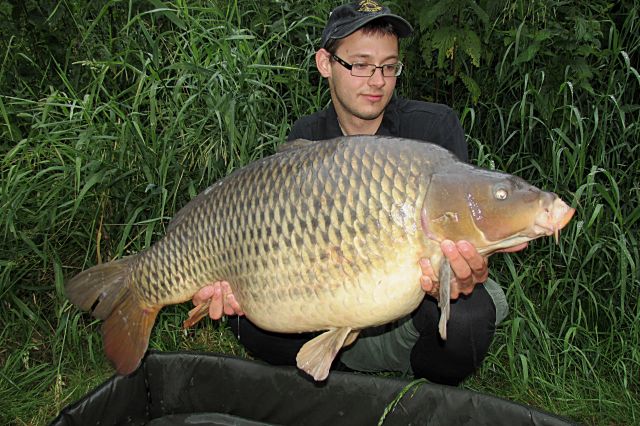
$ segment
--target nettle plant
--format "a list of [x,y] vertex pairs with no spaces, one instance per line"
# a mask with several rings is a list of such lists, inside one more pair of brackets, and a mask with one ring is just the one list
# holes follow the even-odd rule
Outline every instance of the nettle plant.
[[471,96],[473,103],[477,102],[481,94],[481,90],[479,85],[472,76],[472,68],[478,68],[485,53],[481,36],[489,25],[489,15],[474,0],[426,0],[418,11],[417,23],[420,36],[420,47],[426,67],[430,70],[435,64],[437,83],[442,82],[452,90],[452,99],[455,83],[461,82]]

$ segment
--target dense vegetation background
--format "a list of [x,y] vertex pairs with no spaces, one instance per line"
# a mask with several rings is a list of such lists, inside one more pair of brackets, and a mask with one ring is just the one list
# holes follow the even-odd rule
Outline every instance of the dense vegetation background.
[[[313,65],[313,57],[327,14],[338,2],[302,0],[170,1],[0,0],[0,413],[1,424],[42,424],[112,373],[101,352],[99,324],[71,307],[63,296],[63,280],[91,265],[138,251],[160,238],[173,213],[210,183],[238,167],[270,153],[285,138],[295,118],[322,108],[330,99]],[[589,424],[640,424],[640,287],[638,233],[640,217],[639,78],[640,21],[638,1],[495,0],[491,1],[449,0],[413,2],[399,1],[389,3],[416,24],[416,36],[403,42],[407,70],[399,82],[401,95],[445,103],[459,111],[476,164],[517,174],[571,202],[578,212],[556,246],[550,239],[533,243],[525,252],[491,258],[491,274],[506,290],[512,312],[499,329],[487,361],[463,386],[528,404]],[[206,322],[187,334],[179,330],[187,305],[164,309],[150,342],[153,348],[210,350],[245,355],[222,323]]]

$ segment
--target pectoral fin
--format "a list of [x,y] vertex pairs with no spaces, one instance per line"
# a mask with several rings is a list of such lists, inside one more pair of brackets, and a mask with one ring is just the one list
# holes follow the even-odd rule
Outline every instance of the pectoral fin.
[[440,309],[439,332],[440,335],[443,340],[447,340],[447,322],[450,316],[450,292],[451,270],[449,261],[445,259],[441,264],[439,274],[439,295],[438,306]]
[[211,299],[207,299],[207,300],[191,309],[188,314],[188,318],[183,322],[183,328],[185,329],[190,327],[194,325],[209,314],[209,310]]
[[351,344],[356,338],[360,330],[353,330],[345,326],[344,328],[332,329],[316,337],[303,345],[297,355],[296,359],[298,367],[310,375],[317,381],[321,381],[327,378],[332,363],[339,350],[344,346]]

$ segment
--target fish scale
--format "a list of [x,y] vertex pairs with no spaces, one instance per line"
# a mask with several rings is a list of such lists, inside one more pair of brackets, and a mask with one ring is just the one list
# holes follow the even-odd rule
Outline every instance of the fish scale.
[[[291,203],[290,199],[280,196],[275,211],[275,220],[278,225],[274,230],[272,227],[272,235],[283,232],[286,236],[289,232],[290,238],[284,238],[282,244],[290,246],[295,250],[302,249],[299,246],[304,240],[302,233],[303,226],[302,221],[307,220],[306,216],[300,214],[301,209],[295,209],[291,208],[298,203]],[[324,233],[316,234],[316,241],[321,237],[328,237],[328,242],[335,245],[339,245],[341,241],[354,231],[353,229],[343,224],[327,228]],[[338,216],[342,216],[341,205],[347,198],[339,196],[337,198],[337,207],[331,210],[331,214],[328,220],[324,219],[324,223],[341,223]],[[319,179],[320,187],[324,186],[325,191],[330,187],[346,188],[345,179],[340,184],[331,179],[331,172],[323,176],[327,179]],[[235,200],[229,193],[222,197],[226,202],[232,205],[238,201],[242,205],[245,199]],[[240,227],[251,225],[247,222],[248,216],[241,214],[239,219]],[[248,255],[252,255],[255,253],[237,252],[235,256],[242,257]],[[233,281],[233,275],[237,275],[237,269],[230,272],[230,281]],[[281,176],[290,170],[278,171]],[[271,250],[273,250],[274,245],[272,240]],[[323,241],[327,242],[327,238],[322,238]],[[293,213],[294,209],[296,212],[295,218]],[[305,203],[300,204],[306,208]],[[233,235],[237,238],[239,235]]]
[[[425,296],[420,283],[419,258],[429,258],[435,270],[449,271],[438,244],[445,238],[468,239],[482,254],[555,232],[567,223],[574,212],[554,195],[539,191],[513,176],[479,169],[458,161],[453,154],[433,144],[396,138],[362,136],[320,141],[293,141],[274,155],[245,166],[205,190],[178,212],[168,227],[166,236],[147,250],[127,258],[94,267],[77,275],[64,286],[71,302],[105,320],[103,330],[105,353],[122,375],[135,370],[145,352],[156,315],[163,306],[187,301],[202,287],[218,280],[228,280],[235,297],[250,320],[263,329],[279,332],[302,332],[328,330],[303,346],[298,355],[298,366],[318,380],[325,378],[337,350],[355,340],[360,329],[389,322],[412,312]],[[446,328],[449,281],[440,284],[443,321]],[[206,304],[195,309],[187,322],[194,322],[207,312]],[[492,195],[497,187],[511,191],[507,201]],[[492,241],[486,235],[498,236]]]

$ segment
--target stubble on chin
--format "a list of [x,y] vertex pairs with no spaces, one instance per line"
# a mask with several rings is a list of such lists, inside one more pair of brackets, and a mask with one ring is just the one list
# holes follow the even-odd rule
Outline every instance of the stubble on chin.
[[382,98],[376,108],[371,108],[371,105],[367,105],[359,95],[352,93],[359,89],[351,89],[347,87],[341,87],[339,91],[334,82],[329,78],[329,85],[334,105],[348,114],[361,120],[373,120],[377,119],[383,114],[386,107],[392,98],[390,94],[383,102]]
[[364,108],[359,108],[355,106],[347,104],[341,101],[339,97],[338,98],[341,105],[348,113],[362,120],[373,120],[379,118],[383,113],[388,101],[382,106],[373,110],[367,110]]

